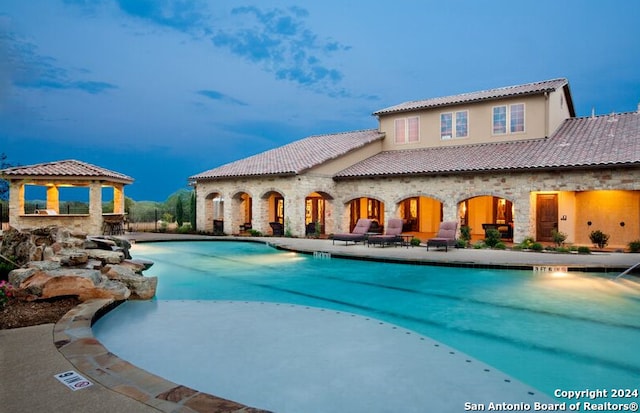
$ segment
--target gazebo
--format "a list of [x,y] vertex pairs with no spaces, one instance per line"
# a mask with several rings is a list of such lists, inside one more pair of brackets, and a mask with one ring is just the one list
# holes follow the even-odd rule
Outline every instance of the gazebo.
[[[9,168],[0,171],[0,177],[9,181],[9,224],[13,227],[19,229],[34,228],[55,225],[90,234],[115,234],[122,233],[124,228],[125,208],[124,186],[133,182],[132,177],[87,163],[76,160],[65,160],[53,162]],[[60,213],[59,191],[60,187],[84,187],[89,189],[89,205],[88,214],[80,214]],[[46,207],[27,214],[25,208],[25,188],[29,185],[46,187]],[[102,211],[102,187],[113,187],[113,212],[104,215]]]

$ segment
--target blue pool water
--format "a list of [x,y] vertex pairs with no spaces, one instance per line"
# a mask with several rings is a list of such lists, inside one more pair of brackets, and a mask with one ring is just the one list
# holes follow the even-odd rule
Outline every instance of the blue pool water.
[[[316,259],[308,255],[279,251],[263,244],[239,242],[164,242],[134,245],[133,257],[151,259],[155,264],[147,275],[159,276],[157,300],[233,300],[287,303],[327,308],[369,316],[416,331],[473,356],[550,395],[557,389],[570,390],[626,388],[640,388],[640,289],[634,281],[614,280],[612,275],[579,273],[557,274],[509,270],[491,270],[392,264],[340,259]],[[128,311],[126,304],[113,311]]]

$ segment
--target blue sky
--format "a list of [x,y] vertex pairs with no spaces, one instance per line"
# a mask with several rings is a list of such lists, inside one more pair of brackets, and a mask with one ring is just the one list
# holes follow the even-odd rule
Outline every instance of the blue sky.
[[640,1],[547,0],[451,1],[410,0],[343,1],[135,0],[6,0],[0,3],[0,152],[7,153],[9,162],[21,165],[75,158],[132,176],[136,181],[125,190],[133,200],[162,200],[187,184],[188,176],[311,135],[377,127],[373,111],[402,102],[563,77],[568,77],[578,116],[637,110],[640,97]]

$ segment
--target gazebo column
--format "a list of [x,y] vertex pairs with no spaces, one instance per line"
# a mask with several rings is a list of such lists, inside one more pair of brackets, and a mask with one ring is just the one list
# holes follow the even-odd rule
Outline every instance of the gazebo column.
[[100,181],[91,181],[90,185],[89,198],[89,207],[90,227],[87,231],[94,234],[100,234],[102,231],[103,220],[102,211],[102,186]]
[[113,184],[113,213],[118,214],[125,214],[125,202],[124,189],[124,185],[120,184]]
[[9,222],[15,223],[14,226],[19,226],[20,220],[20,216],[25,213],[25,184],[21,181],[10,181],[9,202]]
[[58,187],[54,184],[47,186],[46,195],[46,209],[52,210],[59,214],[60,213],[59,206],[59,191]]

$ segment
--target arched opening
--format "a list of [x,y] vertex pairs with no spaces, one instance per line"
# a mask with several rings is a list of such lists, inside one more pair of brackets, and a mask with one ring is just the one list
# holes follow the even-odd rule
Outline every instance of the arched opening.
[[384,203],[377,199],[368,197],[362,197],[351,200],[348,204],[349,214],[349,232],[351,232],[360,218],[367,218],[373,220],[370,230],[372,232],[378,232],[382,233],[384,229]]
[[314,192],[305,197],[305,235],[310,236],[318,236],[325,233],[325,213],[326,207],[325,197],[320,193]]
[[269,223],[273,236],[283,236],[285,232],[286,217],[285,212],[284,196],[280,192],[274,191],[268,191],[263,197],[266,201],[266,207],[263,211],[265,221]]
[[233,212],[232,210],[233,229],[238,228],[240,234],[245,233],[253,228],[252,219],[252,199],[251,195],[245,192],[239,192],[233,196]]
[[440,223],[443,217],[443,204],[439,200],[424,196],[419,196],[402,199],[397,205],[398,209],[398,217],[403,219],[403,232],[412,232],[422,238],[432,236],[436,234]]
[[485,239],[488,229],[495,229],[499,231],[502,239],[513,241],[513,229],[514,209],[512,201],[504,198],[493,196],[478,196],[463,200],[458,205],[458,210],[460,225],[462,227],[470,227],[472,239]]
[[225,230],[224,225],[224,200],[221,193],[213,192],[206,196],[205,218],[207,223],[207,227],[211,229],[214,235],[223,235]]

